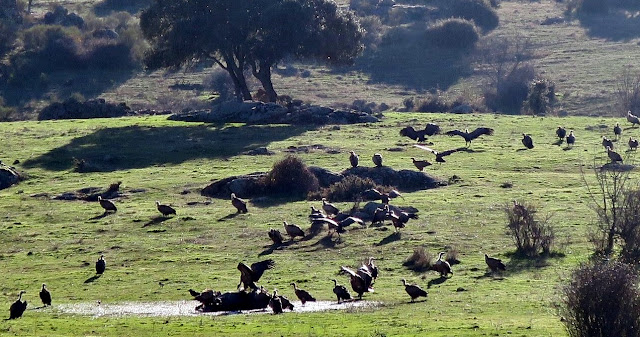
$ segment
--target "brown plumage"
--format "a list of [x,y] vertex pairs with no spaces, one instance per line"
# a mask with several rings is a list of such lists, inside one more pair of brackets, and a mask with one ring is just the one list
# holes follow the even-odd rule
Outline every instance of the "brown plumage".
[[523,133],[522,144],[528,149],[533,149],[534,147],[533,141],[531,136],[527,134]]
[[378,268],[373,261],[374,261],[374,257],[369,257],[367,264],[366,264],[369,269],[374,282],[376,280],[379,272]]
[[504,271],[506,270],[506,266],[504,264],[501,260],[496,258],[490,257],[486,254],[485,255],[485,262],[492,272],[495,272],[500,270]]
[[51,306],[52,299],[51,296],[50,292],[46,289],[46,285],[44,282],[42,285],[42,288],[39,294],[40,297],[43,304],[43,305],[47,306]]
[[422,142],[426,140],[426,136],[431,136],[439,133],[441,128],[437,125],[432,123],[428,123],[424,130],[415,130],[412,126],[408,126],[400,130],[400,135],[404,136],[417,141]]
[[449,274],[453,274],[453,272],[450,265],[447,261],[442,259],[442,256],[447,253],[443,252],[440,252],[439,255],[438,260],[433,264],[432,269],[438,272],[439,272],[441,277],[445,277]]
[[468,148],[471,144],[471,141],[483,135],[493,135],[494,131],[492,128],[480,127],[469,133],[467,128],[463,133],[463,131],[457,130],[448,131],[446,134],[450,136],[460,136],[464,138]]
[[274,244],[278,245],[282,244],[283,240],[283,238],[282,234],[279,230],[271,228],[268,233],[269,238],[273,241]]
[[613,143],[614,142],[605,136],[602,136],[602,146],[606,149],[608,147],[612,149],[614,148]]
[[453,149],[449,150],[440,152],[426,146],[417,144],[416,143],[415,147],[428,151],[434,154],[436,158],[436,162],[441,163],[442,163],[446,162],[444,158],[444,157],[456,152],[466,149],[464,148]]
[[411,158],[414,165],[419,171],[423,171],[424,168],[433,164],[425,160],[417,160],[413,157]]
[[349,158],[351,166],[355,168],[356,167],[358,166],[359,162],[359,158],[357,154],[353,151],[350,151],[350,156]]
[[279,314],[283,313],[283,307],[282,302],[280,298],[277,293],[277,288],[273,293],[272,297],[269,302],[269,305],[272,309],[274,314]]
[[383,207],[384,208],[376,208],[372,220],[372,224],[377,224],[384,223],[387,217],[387,212],[388,210]]
[[633,126],[633,125],[638,124],[640,125],[640,119],[636,116],[631,113],[631,111],[628,111],[627,116],[627,118],[626,116],[628,122],[632,123],[632,128]]
[[614,151],[609,147],[607,147],[607,153],[612,163],[615,163],[619,161],[621,164],[623,161],[621,155]]
[[571,130],[569,134],[566,138],[567,145],[569,146],[573,146],[575,142],[575,136],[573,132],[573,130]]
[[240,282],[237,287],[239,290],[240,285],[244,285],[244,289],[250,288],[256,290],[258,289],[257,285],[255,284],[261,277],[265,271],[274,267],[275,263],[272,259],[266,260],[254,263],[250,266],[243,263],[239,263],[237,267],[241,274]]
[[560,141],[564,140],[564,139],[566,135],[566,129],[564,127],[560,126],[559,125],[556,131],[556,134]]
[[375,153],[372,158],[372,160],[375,166],[378,167],[382,167],[383,159],[382,155],[379,153]]
[[322,198],[322,204],[323,202],[322,208],[327,214],[332,215],[338,214],[340,211],[336,206],[326,201],[326,198]]
[[350,216],[338,222],[338,226],[343,227],[341,228],[347,227],[355,223],[356,224],[357,224],[364,227],[366,226],[363,220],[359,218]]
[[424,290],[418,286],[414,284],[407,284],[405,279],[401,279],[407,293],[411,298],[411,302],[414,302],[415,299],[422,296],[423,297],[427,297],[428,293]]
[[629,146],[631,150],[636,150],[638,148],[639,144],[639,143],[638,139],[634,139],[631,137],[630,136],[628,143]]
[[285,221],[284,220],[283,225],[287,234],[290,236],[290,240],[295,240],[293,239],[297,236],[304,237],[305,235],[304,231],[298,226],[294,224],[289,224]]
[[341,271],[345,272],[350,275],[350,281],[353,291],[357,293],[360,300],[364,292],[373,292],[373,289],[370,287],[372,282],[372,278],[370,274],[367,269],[361,267],[356,271],[354,271],[348,267],[342,266]]
[[333,283],[334,281],[334,286],[333,290],[334,294],[336,294],[338,302],[339,304],[341,301],[353,299],[352,298],[352,297],[348,290],[345,286],[341,285],[338,284],[336,279],[332,279]]
[[231,193],[231,201],[233,206],[237,209],[237,213],[246,213],[248,212],[247,207],[247,202],[244,200],[236,196],[235,193]]
[[106,262],[104,259],[104,255],[101,255],[99,259],[97,260],[95,265],[96,273],[97,274],[103,274],[106,268]]
[[115,205],[112,201],[105,199],[102,198],[102,196],[98,196],[98,200],[100,205],[105,211],[105,213],[109,212],[110,211],[116,212],[117,210],[116,206]]
[[619,125],[617,122],[613,129],[616,140],[618,140],[622,133],[622,129]]
[[307,302],[315,302],[316,300],[308,291],[298,288],[295,282],[290,283],[294,288],[295,295],[296,295],[303,305]]
[[165,217],[171,214],[174,214],[175,216],[176,212],[175,209],[168,205],[160,204],[160,202],[158,201],[156,201],[156,206],[159,212]]
[[20,318],[26,309],[28,304],[27,301],[21,301],[22,295],[27,292],[23,290],[19,292],[19,297],[10,307],[10,318],[8,319],[13,319]]

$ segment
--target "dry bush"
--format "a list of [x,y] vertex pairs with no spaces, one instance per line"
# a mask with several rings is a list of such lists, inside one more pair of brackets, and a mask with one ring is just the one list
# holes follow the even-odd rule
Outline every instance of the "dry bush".
[[484,0],[453,0],[448,2],[447,14],[451,17],[460,18],[472,21],[479,27],[486,32],[495,29],[499,23],[499,18],[497,12],[489,2]]
[[322,189],[316,193],[311,193],[307,198],[311,200],[317,200],[323,198],[334,201],[354,201],[358,199],[364,191],[373,188],[375,188],[382,192],[385,188],[378,185],[370,178],[364,178],[354,175],[349,175],[340,181],[327,187]]
[[572,337],[615,336],[640,336],[640,291],[638,287],[638,279],[634,266],[614,261],[606,261],[583,265],[574,271],[570,282],[562,289],[563,297],[560,309],[560,314],[564,319],[563,321],[568,333]]
[[555,237],[554,231],[549,221],[549,217],[541,220],[536,219],[537,209],[533,205],[514,202],[514,205],[506,205],[504,209],[508,222],[507,227],[516,245],[516,252],[526,256],[533,257],[541,254],[549,254],[553,245]]
[[527,99],[525,102],[525,111],[534,115],[545,115],[548,113],[553,113],[553,109],[556,102],[555,91],[555,84],[553,81],[546,79],[539,79],[531,82]]
[[426,251],[424,247],[415,248],[413,254],[407,258],[407,260],[402,264],[412,270],[420,272],[430,270],[434,257]]
[[460,262],[459,258],[458,260],[459,253],[457,249],[458,248],[452,247],[451,248],[447,250],[447,252],[445,256],[445,260],[451,265],[459,264]]
[[637,115],[640,111],[640,71],[633,71],[631,67],[627,66],[623,70],[617,79],[616,88],[616,101],[619,115],[626,116],[627,112],[631,111]]
[[438,47],[456,49],[468,49],[473,48],[479,39],[479,35],[478,30],[473,22],[468,20],[457,18],[451,18],[438,21],[427,29],[426,34],[427,41]]
[[268,194],[280,194],[298,197],[302,196],[305,197],[311,192],[318,190],[320,185],[316,176],[311,172],[303,161],[297,157],[290,155],[279,161],[274,164],[270,172],[264,177],[260,183]]

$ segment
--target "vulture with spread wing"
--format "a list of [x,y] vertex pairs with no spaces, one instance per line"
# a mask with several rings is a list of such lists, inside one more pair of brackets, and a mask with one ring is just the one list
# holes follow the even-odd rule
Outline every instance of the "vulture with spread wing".
[[469,133],[467,128],[465,131],[456,130],[448,131],[446,134],[450,136],[460,136],[464,138],[468,148],[471,144],[471,141],[483,135],[493,135],[494,131],[492,128],[480,127]]
[[267,269],[272,269],[276,263],[271,259],[266,260],[254,263],[250,266],[243,263],[238,264],[237,268],[241,273],[240,283],[238,284],[237,288],[240,289],[240,285],[244,284],[244,289],[250,288],[256,291],[258,288],[255,282],[259,281],[260,278]]
[[436,158],[436,162],[441,163],[442,163],[446,162],[444,158],[444,157],[456,152],[463,150],[465,148],[461,148],[444,151],[440,152],[423,145],[416,144],[415,147],[428,151],[434,154]]

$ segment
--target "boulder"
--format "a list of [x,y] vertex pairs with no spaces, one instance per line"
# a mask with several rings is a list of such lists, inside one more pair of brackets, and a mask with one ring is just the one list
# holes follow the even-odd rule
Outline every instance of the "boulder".
[[0,163],[0,190],[7,188],[13,185],[18,183],[22,178],[19,172],[13,167],[8,166]]
[[321,167],[313,166],[309,166],[309,170],[316,176],[321,187],[327,187],[340,181],[345,177],[341,174],[332,172],[327,169]]

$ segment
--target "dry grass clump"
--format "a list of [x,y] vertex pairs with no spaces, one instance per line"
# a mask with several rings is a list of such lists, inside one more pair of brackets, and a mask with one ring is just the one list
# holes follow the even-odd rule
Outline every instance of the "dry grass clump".
[[310,171],[305,163],[300,158],[290,155],[275,163],[269,173],[260,182],[267,194],[279,194],[291,196],[306,196],[311,192],[317,191],[320,185],[316,176]]

